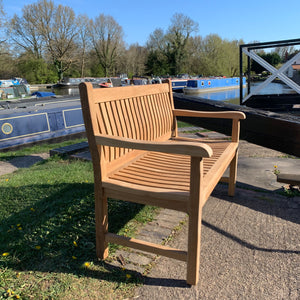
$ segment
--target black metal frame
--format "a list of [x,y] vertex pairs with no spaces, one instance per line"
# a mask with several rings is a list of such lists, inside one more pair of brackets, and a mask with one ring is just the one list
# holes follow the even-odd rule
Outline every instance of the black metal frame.
[[[242,49],[246,47],[249,51],[253,50],[258,49],[272,48],[281,46],[282,47],[287,46],[300,45],[300,39],[293,39],[289,40],[275,41],[270,42],[254,43],[240,45],[239,49],[240,61],[240,105],[242,105],[243,93],[243,53]],[[250,93],[250,58],[248,55],[247,59],[248,59],[247,77],[247,81],[248,93]]]

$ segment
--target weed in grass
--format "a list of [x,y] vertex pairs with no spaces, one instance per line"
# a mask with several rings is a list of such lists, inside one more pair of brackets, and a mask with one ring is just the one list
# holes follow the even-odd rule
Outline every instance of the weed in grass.
[[296,187],[289,185],[285,186],[284,186],[282,191],[279,192],[280,194],[285,196],[286,197],[291,198],[296,197],[300,197],[300,188],[298,187]]
[[[92,165],[90,162],[72,161],[66,159],[52,158],[27,169],[21,169],[15,173],[0,177],[0,283],[0,299],[13,295],[6,292],[10,290],[23,299],[83,299],[87,297],[95,299],[120,299],[131,294],[134,286],[141,283],[140,274],[127,272],[103,262],[98,261],[95,255],[94,198]],[[156,212],[155,208],[109,199],[110,232],[123,233],[128,236],[132,236],[140,224],[152,220]],[[111,244],[109,249],[112,253],[116,248]]]

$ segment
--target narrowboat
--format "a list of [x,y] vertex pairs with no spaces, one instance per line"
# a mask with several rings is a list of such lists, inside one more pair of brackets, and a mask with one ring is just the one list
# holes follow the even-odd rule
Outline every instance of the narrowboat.
[[[191,79],[187,81],[187,85],[183,90],[184,94],[197,94],[202,92],[206,92],[223,90],[239,88],[240,86],[240,78],[238,77],[226,78],[228,77],[214,77],[212,78],[203,78]],[[243,77],[243,86],[246,86],[246,79],[247,78]]]
[[83,120],[79,96],[71,97],[64,96],[61,100],[58,98],[54,99],[50,97],[31,99],[24,99],[17,101],[0,101],[0,150],[17,146],[39,142],[43,140],[49,140],[75,134],[80,134],[85,132],[84,122]]
[[182,92],[183,90],[187,85],[188,79],[179,79],[175,78],[173,79],[172,77],[171,81],[172,87],[172,91],[175,92]]

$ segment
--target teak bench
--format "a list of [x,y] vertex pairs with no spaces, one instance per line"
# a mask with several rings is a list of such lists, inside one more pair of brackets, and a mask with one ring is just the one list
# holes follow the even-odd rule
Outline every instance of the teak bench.
[[[233,196],[236,182],[237,156],[239,136],[239,120],[246,118],[242,112],[205,112],[174,109],[171,82],[162,84],[108,88],[93,88],[92,83],[80,83],[80,94],[84,120],[93,163],[95,195],[96,243],[97,256],[101,259],[105,259],[108,255],[108,243],[114,243],[165,256],[187,262],[187,283],[191,285],[197,285],[199,274],[201,221],[202,208],[216,185],[221,179],[226,169],[230,167],[229,178],[225,178],[229,185],[228,193]],[[108,232],[107,198],[111,198],[171,209],[185,212],[189,215],[188,232],[188,250],[184,251],[131,238],[121,236]],[[182,138],[177,135],[176,116],[181,116],[232,119],[232,135],[231,140],[223,141],[200,141],[196,139]]]

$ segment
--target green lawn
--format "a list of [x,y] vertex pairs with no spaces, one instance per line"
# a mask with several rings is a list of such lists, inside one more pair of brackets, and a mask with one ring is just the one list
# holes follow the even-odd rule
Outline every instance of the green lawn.
[[68,140],[63,142],[50,144],[48,143],[43,143],[37,144],[33,146],[28,147],[24,147],[20,149],[13,151],[7,151],[9,152],[4,151],[0,151],[0,161],[6,161],[16,157],[20,157],[22,156],[29,155],[37,153],[44,153],[49,152],[49,150],[78,143],[82,142],[87,140],[85,138],[81,138],[81,139]]
[[[11,174],[0,176],[0,299],[122,299],[131,296],[135,286],[141,282],[141,276],[123,269],[112,267],[108,264],[97,260],[95,254],[94,204],[93,193],[93,175],[91,162],[85,162],[54,157],[26,169],[21,169]],[[110,231],[133,236],[137,229],[141,224],[152,220],[156,213],[156,208],[113,200],[109,200],[109,211]],[[6,157],[15,157],[23,154],[17,153],[6,153]],[[110,246],[111,254],[116,247]],[[3,152],[2,159],[6,159]]]

